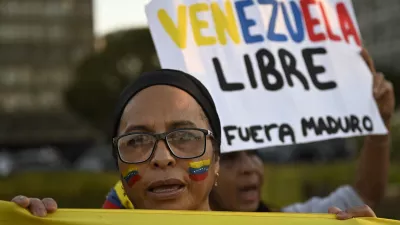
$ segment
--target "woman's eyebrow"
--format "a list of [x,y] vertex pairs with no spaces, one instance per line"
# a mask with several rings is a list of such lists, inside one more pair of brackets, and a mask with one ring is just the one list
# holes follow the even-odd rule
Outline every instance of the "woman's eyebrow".
[[177,120],[179,121],[174,121],[170,122],[168,127],[169,129],[180,128],[197,128],[196,124],[191,121],[185,120]]
[[123,133],[138,132],[142,131],[145,132],[151,132],[151,128],[150,130],[149,127],[144,125],[129,125],[124,131]]

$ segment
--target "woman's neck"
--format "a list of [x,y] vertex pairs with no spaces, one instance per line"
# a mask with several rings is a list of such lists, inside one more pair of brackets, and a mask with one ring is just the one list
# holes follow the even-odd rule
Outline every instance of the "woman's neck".
[[199,205],[200,206],[195,209],[197,211],[212,211],[212,210],[209,203],[208,198],[203,204]]
[[216,196],[211,194],[209,200],[210,210],[213,211],[228,211],[222,207],[215,198]]

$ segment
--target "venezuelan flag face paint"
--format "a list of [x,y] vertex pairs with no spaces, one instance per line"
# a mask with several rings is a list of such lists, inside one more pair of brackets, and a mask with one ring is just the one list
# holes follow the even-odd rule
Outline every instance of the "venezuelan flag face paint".
[[135,167],[130,167],[123,175],[123,179],[125,180],[129,187],[132,187],[135,183],[141,179],[141,176],[140,176],[137,168]]
[[195,162],[190,162],[189,165],[189,175],[192,180],[197,181],[201,181],[205,179],[208,175],[208,171],[210,164],[210,159],[206,159],[208,160],[204,160]]

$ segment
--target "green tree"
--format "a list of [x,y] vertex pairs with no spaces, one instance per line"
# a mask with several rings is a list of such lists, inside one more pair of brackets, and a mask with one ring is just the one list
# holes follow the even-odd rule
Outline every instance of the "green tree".
[[79,64],[76,69],[75,79],[66,91],[65,95],[67,106],[78,113],[81,117],[87,120],[92,126],[105,134],[109,134],[110,127],[112,120],[113,110],[119,94],[125,86],[143,72],[159,68],[159,65],[152,39],[148,29],[145,28],[141,29],[133,29],[120,31],[107,35],[103,40],[104,48],[99,51],[94,51]]

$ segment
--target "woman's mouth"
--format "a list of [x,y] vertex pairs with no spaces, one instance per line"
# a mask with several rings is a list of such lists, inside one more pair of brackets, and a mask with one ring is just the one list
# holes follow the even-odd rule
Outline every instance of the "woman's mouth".
[[246,185],[246,186],[239,188],[238,193],[239,193],[239,197],[242,201],[247,202],[252,202],[257,201],[257,203],[260,199],[259,198],[260,194],[259,193],[259,189],[257,185]]
[[176,191],[184,187],[183,185],[164,185],[162,186],[161,186],[149,189],[150,192],[159,193],[163,193]]
[[176,198],[184,191],[185,187],[184,183],[177,179],[168,179],[166,180],[162,180],[154,182],[150,184],[147,190],[148,194],[148,196],[154,198],[158,200],[167,200]]

